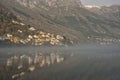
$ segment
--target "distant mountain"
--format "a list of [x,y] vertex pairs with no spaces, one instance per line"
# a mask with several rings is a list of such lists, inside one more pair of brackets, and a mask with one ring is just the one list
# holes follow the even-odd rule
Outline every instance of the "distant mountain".
[[[10,12],[14,14],[21,22],[28,25],[35,26],[35,28],[42,30],[46,32],[49,32],[54,34],[58,34],[65,37],[67,40],[73,43],[74,42],[96,42],[96,41],[99,42],[105,41],[106,42],[112,42],[116,41],[118,42],[120,38],[120,23],[119,18],[117,19],[109,18],[102,15],[107,15],[109,12],[109,15],[113,13],[115,13],[108,10],[108,12],[102,12],[99,13],[100,10],[97,8],[94,9],[97,12],[93,12],[93,9],[87,9],[82,4],[80,0],[0,0],[0,4],[7,8]],[[115,14],[119,14],[119,12]]]
[[100,8],[100,6],[92,5],[85,5],[83,6],[87,9],[92,9],[96,8],[96,9]]
[[113,5],[109,6],[105,6],[99,7],[94,7],[87,9],[93,12],[106,18],[110,20],[114,20],[115,21],[120,22],[120,5]]

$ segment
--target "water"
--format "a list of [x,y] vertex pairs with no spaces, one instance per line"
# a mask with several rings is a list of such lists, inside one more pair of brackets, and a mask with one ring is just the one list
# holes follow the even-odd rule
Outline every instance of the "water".
[[96,44],[82,45],[84,44],[80,45],[71,46],[59,47],[15,47],[7,48],[9,47],[0,48],[0,80],[120,80],[120,76],[119,78],[120,72],[120,62],[119,64],[120,58],[120,45],[115,44],[107,45],[100,45]]

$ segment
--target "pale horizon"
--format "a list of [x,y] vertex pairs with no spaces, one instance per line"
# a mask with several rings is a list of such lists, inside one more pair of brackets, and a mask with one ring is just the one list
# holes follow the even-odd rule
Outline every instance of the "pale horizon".
[[90,5],[101,6],[105,6],[116,5],[120,5],[120,0],[81,0],[83,5]]

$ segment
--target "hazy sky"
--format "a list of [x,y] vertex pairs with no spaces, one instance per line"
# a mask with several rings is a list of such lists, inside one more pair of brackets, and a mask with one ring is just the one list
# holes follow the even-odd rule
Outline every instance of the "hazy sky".
[[120,4],[120,0],[82,0],[82,3],[86,5],[95,5],[99,6],[106,5],[119,4]]

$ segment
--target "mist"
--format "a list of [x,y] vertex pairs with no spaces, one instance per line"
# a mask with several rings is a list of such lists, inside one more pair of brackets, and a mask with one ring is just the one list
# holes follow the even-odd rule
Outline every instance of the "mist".
[[79,45],[53,46],[36,46],[38,47],[33,46],[5,47],[0,48],[0,70],[1,68],[0,76],[1,80],[34,80],[32,79],[39,80],[67,80],[65,79],[72,80],[97,80],[105,80],[107,79],[116,80],[114,79],[119,80],[120,78],[120,77],[116,75],[120,75],[119,71],[120,67],[119,59],[120,61],[120,48],[119,50],[120,45],[118,44],[111,44],[105,45],[107,44],[102,45],[98,44],[77,44]]
[[17,54],[21,53],[25,53],[23,54],[29,53],[44,52],[44,53],[47,52],[63,52],[64,54],[69,53],[108,53],[117,52],[118,51],[119,52],[120,51],[119,48],[120,45],[118,44],[110,44],[106,45],[94,44],[77,44],[79,45],[75,45],[67,46],[69,45],[63,46],[37,46],[39,47],[35,46],[20,46],[16,47],[18,46],[14,47],[1,47],[0,50],[1,53],[9,54],[14,53],[19,53]]

